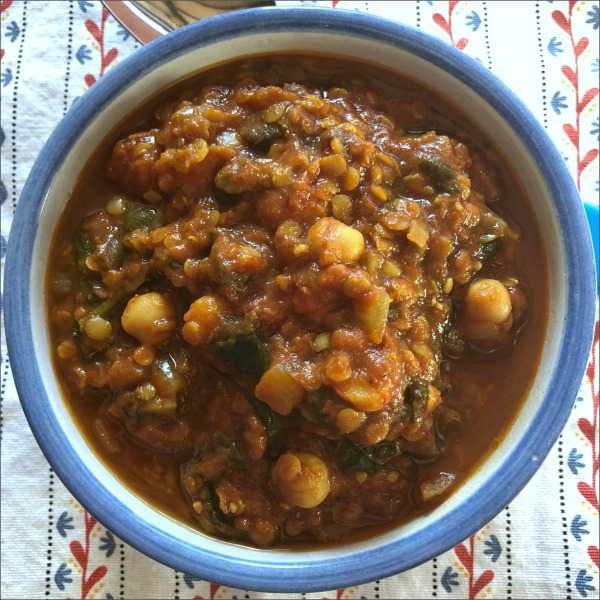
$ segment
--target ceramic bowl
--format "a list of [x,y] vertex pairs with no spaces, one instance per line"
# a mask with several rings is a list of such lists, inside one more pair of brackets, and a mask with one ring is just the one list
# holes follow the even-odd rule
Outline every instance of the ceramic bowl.
[[[444,42],[409,27],[364,14],[315,8],[272,8],[237,12],[199,22],[174,32],[142,48],[116,66],[78,100],[48,140],[22,193],[12,228],[5,274],[6,327],[12,368],[22,405],[37,441],[61,480],[86,510],[127,543],[160,562],[192,575],[236,588],[276,592],[306,592],[346,587],[403,572],[453,547],[485,525],[512,500],[535,473],[566,422],[582,379],[591,344],[596,293],[592,247],[583,207],[564,161],[538,122],[516,96],[482,66]],[[330,549],[290,550],[260,550],[210,538],[156,511],[120,484],[95,456],[76,427],[60,394],[50,360],[48,330],[41,302],[49,246],[61,212],[76,180],[102,136],[143,100],[176,80],[205,67],[248,54],[309,50],[363,59],[397,70],[460,103],[465,112],[496,141],[530,195],[544,238],[551,291],[548,328],[540,367],[525,404],[505,439],[483,464],[447,501],[430,513],[379,536]]]

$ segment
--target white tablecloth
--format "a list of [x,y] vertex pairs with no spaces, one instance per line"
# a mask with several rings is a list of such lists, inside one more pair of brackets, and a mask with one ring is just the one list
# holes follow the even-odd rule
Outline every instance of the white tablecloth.
[[[598,560],[598,327],[596,323],[595,351],[568,424],[539,472],[511,504],[479,532],[454,549],[404,574],[348,589],[277,597],[306,598],[598,598]],[[24,418],[14,386],[2,327],[0,424],[2,480],[1,499],[1,598],[58,598],[147,599],[268,598],[274,595],[238,590],[199,580],[154,562],[126,545],[82,509],[57,478],[39,450]],[[598,134],[599,2],[501,2],[464,1],[334,2],[311,3],[384,15],[434,34],[465,51],[501,78],[526,102],[556,143],[586,201],[598,204]],[[96,1],[14,2],[1,1],[1,154],[2,158],[1,231],[2,274],[11,221],[25,180],[41,147],[63,114],[86,89],[139,45]]]

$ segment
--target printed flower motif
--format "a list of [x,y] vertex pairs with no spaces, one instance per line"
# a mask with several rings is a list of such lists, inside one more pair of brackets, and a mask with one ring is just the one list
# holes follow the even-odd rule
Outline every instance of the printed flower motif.
[[599,60],[598,58],[594,60],[592,64],[592,72],[599,72],[600,70],[600,58]]
[[70,575],[72,571],[67,565],[66,563],[62,563],[59,567],[54,577],[55,583],[60,591],[64,591],[65,585],[70,583],[73,581]]
[[551,105],[555,113],[559,115],[561,114],[561,110],[568,108],[568,104],[566,102],[566,97],[559,92],[561,91],[556,91],[551,100]]
[[496,562],[501,555],[502,549],[498,539],[493,533],[490,537],[490,540],[486,540],[484,544],[488,547],[483,553],[491,557],[492,562]]
[[6,87],[9,85],[13,78],[12,71],[9,67],[0,75],[0,81],[2,85],[2,87]]
[[583,455],[579,453],[577,449],[573,448],[570,453],[568,459],[567,463],[571,471],[574,475],[578,475],[578,470],[584,468],[585,468],[585,464],[581,462]]
[[548,45],[548,50],[553,56],[557,56],[558,52],[559,53],[565,52],[564,51],[562,47],[562,42],[557,40],[556,36],[552,37]]
[[573,519],[570,529],[572,534],[578,542],[582,542],[582,536],[591,533],[585,528],[588,522],[582,519],[581,515],[576,515]]
[[203,597],[198,595],[194,596],[193,600],[213,600],[216,596],[217,591],[222,587],[218,584],[212,583],[210,583],[210,595],[208,599],[204,599]]
[[598,5],[592,5],[591,10],[586,13],[590,18],[586,22],[587,24],[591,24],[594,30],[598,30],[600,23],[600,13]]
[[188,588],[193,589],[194,587],[194,582],[199,581],[201,581],[201,579],[186,573],[186,574],[183,575],[183,579]]
[[466,25],[472,27],[472,28],[474,32],[478,30],[482,22],[480,17],[476,11],[472,11],[466,18]]
[[15,21],[12,21],[6,28],[5,38],[6,36],[11,42],[15,42],[18,37],[20,32],[20,28],[19,27]]
[[[79,565],[81,576],[81,589],[79,598],[86,599],[95,586],[104,578],[108,571],[107,567],[104,565],[97,566],[92,572],[90,561],[91,540],[93,530],[97,523],[95,519],[84,510],[85,532],[83,543],[76,539],[70,542],[69,547],[75,562]],[[100,540],[106,543],[105,537]],[[110,543],[111,534],[108,542]]]
[[121,36],[123,42],[129,39],[130,35],[129,31],[122,26],[123,25],[119,24],[118,25],[117,35]]
[[452,592],[453,586],[458,586],[459,582],[457,581],[458,573],[453,568],[449,566],[445,570],[441,580],[442,585],[448,593]]
[[587,598],[588,592],[592,592],[597,589],[589,583],[593,580],[592,576],[587,574],[587,572],[585,569],[581,569],[578,574],[576,580],[576,587],[578,591],[582,597]]
[[[468,576],[468,599],[474,599],[494,578],[494,572],[488,569],[483,571],[479,576],[475,576],[475,538],[478,536],[475,534],[470,537],[468,541],[468,547],[464,544],[460,544],[454,548],[455,553],[465,569]],[[490,536],[492,539],[492,547],[495,551],[494,536]],[[495,542],[500,549],[500,545],[496,537]],[[489,552],[484,551],[484,555]]]
[[[103,5],[102,10],[100,27],[92,19],[85,20],[85,27],[98,45],[100,53],[100,71],[98,77],[102,77],[108,67],[116,58],[118,54],[118,50],[114,47],[105,52],[105,30],[106,22],[110,13]],[[84,78],[86,85],[90,88],[98,79],[93,75],[88,73]]]
[[94,6],[92,2],[84,1],[78,1],[79,8],[83,11],[81,12],[87,13],[87,9],[90,8],[92,8]]
[[57,522],[56,527],[59,533],[63,538],[67,536],[67,530],[71,530],[75,528],[72,524],[73,518],[68,515],[67,511],[64,511],[60,516]]
[[105,552],[107,559],[113,554],[116,547],[116,543],[114,537],[110,531],[106,530],[105,535],[100,538],[101,542],[102,542],[99,547],[101,551]]
[[439,13],[434,13],[432,17],[434,23],[440,27],[448,36],[452,45],[460,50],[464,50],[468,43],[468,39],[464,37],[455,42],[453,34],[453,14],[454,10],[459,3],[458,1],[450,1],[448,4],[448,12],[446,17]]
[[80,46],[80,47],[77,51],[75,56],[79,63],[83,65],[87,61],[92,59],[91,53],[91,49],[84,44]]
[[600,124],[598,119],[597,119],[592,123],[593,129],[590,130],[590,134],[600,140]]
[[580,89],[581,78],[580,73],[580,60],[589,45],[589,39],[584,36],[577,40],[573,29],[574,7],[578,3],[572,0],[568,4],[568,13],[566,14],[557,9],[552,12],[552,19],[568,37],[573,54],[573,65],[563,64],[561,68],[562,73],[574,90],[574,122],[563,124],[563,130],[576,152],[576,181],[577,187],[581,192],[581,179],[584,171],[598,156],[599,152],[597,148],[590,149],[586,152],[582,142],[581,118],[588,105],[597,97],[599,92],[598,87],[592,87],[586,90]]
[[[3,181],[0,181],[0,205],[4,204],[8,196],[8,193]],[[0,148],[4,143],[6,137],[2,127],[0,127]],[[4,242],[4,250],[5,252],[5,246],[6,242]],[[4,252],[3,254],[4,257]]]

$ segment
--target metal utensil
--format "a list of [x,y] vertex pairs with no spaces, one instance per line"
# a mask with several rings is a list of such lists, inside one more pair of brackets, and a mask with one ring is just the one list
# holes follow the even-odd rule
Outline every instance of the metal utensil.
[[196,21],[220,14],[254,6],[265,6],[274,5],[274,2],[265,0],[222,0],[210,1],[180,0],[125,1],[113,0],[104,0],[103,3],[116,19],[135,37],[143,44],[148,43],[170,31]]

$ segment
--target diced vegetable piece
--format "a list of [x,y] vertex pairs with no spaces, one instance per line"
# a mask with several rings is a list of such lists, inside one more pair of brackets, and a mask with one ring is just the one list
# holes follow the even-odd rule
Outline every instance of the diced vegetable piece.
[[303,387],[285,371],[283,367],[279,365],[275,365],[267,370],[261,378],[255,390],[255,394],[257,398],[268,404],[271,409],[280,414],[287,415],[302,402],[305,395],[305,391]]
[[382,342],[388,318],[390,299],[385,289],[376,287],[370,293],[364,294],[355,299],[353,307],[355,315],[364,328],[365,332],[373,342],[378,344]]
[[177,402],[175,397],[164,397],[156,396],[141,405],[138,410],[139,410],[140,414],[150,414],[166,416],[174,414],[177,408]]
[[371,412],[379,410],[385,406],[389,400],[389,396],[380,389],[375,388],[366,381],[357,377],[353,377],[344,381],[336,382],[333,387],[337,394],[360,411]]
[[357,230],[333,218],[327,217],[319,220],[309,229],[307,236],[307,242],[310,250],[320,266],[326,266],[337,262],[348,263],[358,262],[365,250],[365,242],[362,234]]
[[439,496],[447,491],[452,486],[456,479],[456,475],[444,472],[441,472],[430,479],[423,481],[419,486],[419,490],[423,501],[427,502]]
[[407,234],[407,239],[408,239],[421,249],[426,248],[429,237],[429,232],[427,225],[425,221],[415,220],[411,222],[408,228]]
[[104,421],[100,416],[93,421],[93,431],[95,436],[102,446],[111,456],[122,450],[121,445],[116,437],[111,434]]

